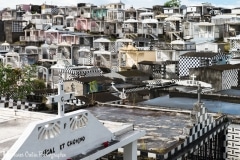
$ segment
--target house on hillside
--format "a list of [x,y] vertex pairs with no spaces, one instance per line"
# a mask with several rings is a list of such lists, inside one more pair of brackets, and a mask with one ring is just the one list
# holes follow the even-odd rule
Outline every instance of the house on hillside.
[[1,16],[0,16],[2,21],[6,21],[13,20],[16,16],[16,10],[14,10],[9,8],[5,8],[0,12]]
[[138,33],[138,24],[139,20],[138,22],[137,11],[135,10],[136,9],[132,7],[130,8],[126,10],[125,9],[124,15],[125,13],[124,17],[124,21],[123,24],[122,29],[124,36],[125,37],[129,38],[133,38],[137,37]]
[[111,3],[110,3],[106,5],[107,11],[107,15],[105,23],[104,34],[109,35],[114,35],[118,37],[123,37],[122,30],[122,25],[124,20],[124,16],[125,4],[120,1],[121,2]]
[[92,9],[92,16],[91,27],[90,32],[93,33],[103,33],[105,28],[105,23],[104,23],[106,19],[107,15],[107,8],[100,6],[102,7],[97,7]]
[[227,38],[235,36],[237,33],[238,32],[235,32],[239,30],[237,26],[238,26],[239,20],[239,16],[234,14],[219,14],[217,15],[216,15],[211,18],[211,22],[215,24],[216,28],[220,29],[219,30],[219,35],[221,38],[223,37],[225,43],[227,40]]
[[210,21],[209,16],[210,16],[209,11],[213,6],[212,7],[211,3],[203,3],[199,5],[189,5],[186,9],[186,16],[187,20],[195,21],[196,22],[200,22],[200,20],[209,21]]
[[177,16],[170,16],[164,19],[164,31],[166,35],[168,35],[171,41],[176,40],[183,40],[182,37],[183,34],[182,33],[183,29],[182,31],[182,19],[181,15]]
[[44,35],[44,30],[38,29],[36,29],[36,24],[30,23],[25,27],[24,28],[24,35],[19,37],[19,41],[22,42],[23,42],[27,45],[39,45],[43,43],[45,39],[44,37],[45,33]]
[[95,51],[93,51],[93,62],[94,66],[103,67],[105,67],[111,69],[116,68],[117,64],[117,58],[115,50],[115,42],[110,41],[108,38],[100,37],[102,38],[95,39],[93,42],[93,46],[95,49]]

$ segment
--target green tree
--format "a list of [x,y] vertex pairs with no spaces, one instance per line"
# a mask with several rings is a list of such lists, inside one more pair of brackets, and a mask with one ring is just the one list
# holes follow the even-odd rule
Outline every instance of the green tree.
[[12,66],[4,66],[1,62],[0,67],[0,95],[5,96],[11,95],[11,92],[15,92],[15,89],[17,85],[18,78],[20,77],[21,73],[22,72],[18,69],[14,69],[10,67]]
[[1,62],[0,64],[0,95],[3,96],[10,97],[14,99],[22,99],[24,98],[32,92],[34,88],[33,81],[35,77],[36,73],[36,67],[34,66],[25,66],[22,68],[13,68],[10,66],[4,66]]
[[164,4],[164,7],[180,7],[181,3],[181,1],[179,0],[168,0],[170,1],[166,1]]
[[34,86],[34,81],[36,77],[36,72],[37,70],[35,65],[27,65],[22,67],[20,76],[18,80],[18,85],[16,89],[17,93],[16,91],[17,94],[15,94],[14,98],[19,99],[27,98],[25,97],[30,94],[31,94],[34,89],[35,89]]
[[46,86],[44,80],[40,79],[34,79],[33,82],[33,86],[34,90],[38,90],[39,88],[39,90],[46,89]]

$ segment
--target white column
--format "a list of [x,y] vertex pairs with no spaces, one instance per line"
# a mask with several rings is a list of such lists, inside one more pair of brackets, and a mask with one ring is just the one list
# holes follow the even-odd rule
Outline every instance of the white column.
[[137,141],[134,141],[134,142],[127,144],[129,145],[124,146],[124,155],[123,153],[124,160],[137,160]]
[[[8,108],[13,108],[14,107],[13,104],[13,99],[9,99],[9,103]],[[15,107],[14,109],[16,109]]]

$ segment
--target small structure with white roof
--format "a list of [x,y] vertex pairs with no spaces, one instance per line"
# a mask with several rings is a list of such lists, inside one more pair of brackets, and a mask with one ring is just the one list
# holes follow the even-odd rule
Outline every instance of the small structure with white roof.
[[10,44],[5,41],[5,42],[0,45],[0,55],[4,55],[5,53],[9,52],[11,47]]
[[11,51],[7,53],[6,52],[5,59],[5,66],[9,65],[13,68],[21,68],[21,62],[20,58],[21,60],[19,53],[18,53]]

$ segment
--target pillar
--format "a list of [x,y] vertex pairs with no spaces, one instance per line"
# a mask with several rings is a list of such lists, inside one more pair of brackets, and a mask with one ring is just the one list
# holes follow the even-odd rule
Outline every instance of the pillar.
[[124,155],[123,153],[124,160],[137,160],[137,141],[133,141],[135,142],[130,143],[125,146],[124,147]]
[[1,97],[0,102],[0,108],[5,108],[6,98],[5,97]]
[[[13,104],[13,99],[9,99],[9,103],[8,108],[13,108],[14,107]],[[13,109],[18,109],[16,107]]]

